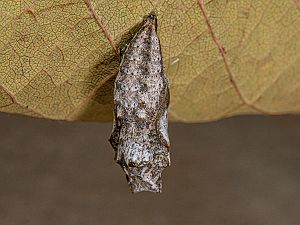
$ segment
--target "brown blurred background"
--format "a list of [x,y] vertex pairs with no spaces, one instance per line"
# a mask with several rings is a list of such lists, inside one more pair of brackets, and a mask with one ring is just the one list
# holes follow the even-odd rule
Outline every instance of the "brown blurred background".
[[170,136],[172,144],[172,166],[164,171],[163,194],[143,193],[132,195],[127,186],[124,174],[113,160],[114,154],[107,140],[111,131],[111,124],[50,121],[0,113],[0,225],[94,225],[98,224],[113,225],[156,225],[160,224],[219,225],[300,225],[300,116],[265,117],[251,116],[236,117],[215,122],[198,124],[170,124]]

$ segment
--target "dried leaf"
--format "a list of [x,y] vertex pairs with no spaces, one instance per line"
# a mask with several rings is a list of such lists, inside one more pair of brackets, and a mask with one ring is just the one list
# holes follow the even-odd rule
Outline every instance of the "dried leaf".
[[300,113],[300,0],[279,1],[275,0],[243,0],[233,1],[225,0],[171,1],[147,0],[125,1],[75,0],[55,0],[33,1],[0,1],[0,8],[0,26],[0,111],[53,119],[74,120],[88,120],[107,121],[112,119],[112,98],[113,80],[118,70],[119,62],[118,49],[134,34],[137,25],[141,23],[144,16],[154,11],[158,16],[158,33],[160,37],[166,70],[171,84],[171,93],[170,116],[172,120],[191,121],[207,121],[238,114],[250,113],[269,114]]

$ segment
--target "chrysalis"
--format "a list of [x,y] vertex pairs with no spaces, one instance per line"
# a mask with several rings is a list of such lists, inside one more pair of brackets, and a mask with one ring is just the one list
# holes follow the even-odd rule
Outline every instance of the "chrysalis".
[[121,62],[119,72],[116,78],[114,88],[114,115],[113,130],[110,138],[110,142],[115,151],[115,160],[120,164],[126,175],[130,188],[133,193],[144,191],[161,192],[162,185],[161,176],[163,169],[170,165],[169,141],[168,132],[167,110],[169,103],[169,81],[164,71],[160,43],[159,39],[156,32],[157,28],[157,17],[151,14],[144,22],[142,27],[133,38],[124,53]]

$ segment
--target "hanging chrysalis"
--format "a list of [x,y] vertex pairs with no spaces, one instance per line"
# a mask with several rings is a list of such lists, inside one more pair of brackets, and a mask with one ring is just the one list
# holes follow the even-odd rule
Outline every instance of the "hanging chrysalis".
[[160,43],[156,32],[157,28],[157,17],[151,14],[144,22],[142,27],[133,38],[123,55],[119,72],[116,78],[114,88],[114,115],[113,130],[110,138],[110,142],[115,151],[115,160],[120,164],[126,175],[130,188],[133,193],[144,191],[161,192],[162,184],[161,178],[163,169],[170,165],[170,156],[169,149],[170,145],[167,131],[168,127],[167,114],[167,110],[169,103],[169,81],[164,71]]

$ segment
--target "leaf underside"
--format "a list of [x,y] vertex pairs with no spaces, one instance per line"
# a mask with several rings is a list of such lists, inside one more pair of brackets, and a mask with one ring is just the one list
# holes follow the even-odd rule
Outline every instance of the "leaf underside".
[[172,1],[148,0],[120,1],[80,0],[48,0],[38,1],[24,0],[22,1],[0,1],[0,8],[0,26],[0,111],[51,119],[70,120],[110,121],[112,117],[113,95],[113,84],[120,62],[118,51],[135,33],[144,16],[152,12],[158,15],[158,33],[161,43],[165,69],[171,84],[171,102],[169,110],[170,120],[184,122],[207,121],[239,114],[273,114],[300,113],[300,1],[296,0],[279,1],[275,0],[226,0],[188,1],[176,0]]

